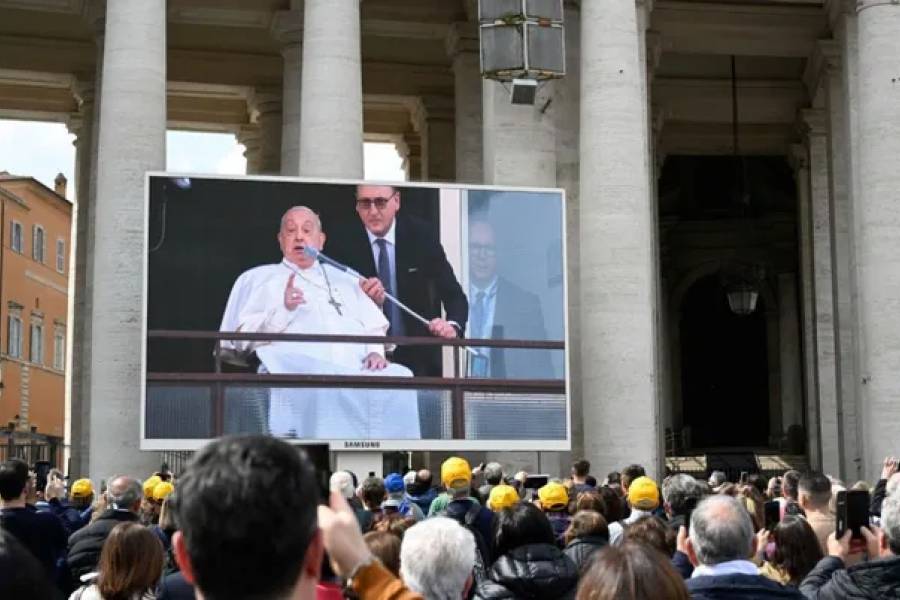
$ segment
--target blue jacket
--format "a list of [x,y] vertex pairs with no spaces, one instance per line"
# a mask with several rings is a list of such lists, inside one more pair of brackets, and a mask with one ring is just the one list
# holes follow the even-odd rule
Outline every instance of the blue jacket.
[[438,496],[438,491],[434,488],[430,488],[422,494],[416,495],[407,493],[406,497],[420,507],[426,516],[429,512],[432,501]]

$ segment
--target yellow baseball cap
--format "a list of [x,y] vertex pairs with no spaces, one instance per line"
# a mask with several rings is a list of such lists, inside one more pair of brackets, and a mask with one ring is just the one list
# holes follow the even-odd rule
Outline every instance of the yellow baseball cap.
[[155,486],[161,482],[161,478],[157,475],[154,475],[149,478],[143,482],[143,491],[144,497],[148,499],[152,498]]
[[659,493],[657,485],[653,480],[645,476],[641,476],[630,483],[628,490],[628,501],[632,507],[642,510],[652,510],[658,507],[659,503]]
[[164,500],[167,496],[173,492],[175,488],[170,482],[160,482],[153,488],[152,495],[153,500],[160,501]]
[[456,488],[468,485],[471,481],[472,475],[470,465],[465,459],[458,457],[450,457],[441,465],[441,482],[447,489]]
[[551,482],[542,487],[538,491],[538,496],[542,509],[549,510],[563,508],[567,506],[569,502],[568,492],[564,485],[560,483]]
[[94,491],[91,480],[85,478],[76,480],[72,485],[70,493],[72,498],[85,498],[94,494]]
[[519,503],[520,499],[516,490],[511,486],[502,484],[493,487],[490,493],[487,505],[492,511],[498,512],[504,509],[512,507]]

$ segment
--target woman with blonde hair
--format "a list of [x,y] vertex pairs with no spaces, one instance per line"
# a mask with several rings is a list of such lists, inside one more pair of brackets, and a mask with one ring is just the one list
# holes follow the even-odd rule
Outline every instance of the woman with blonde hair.
[[104,543],[99,562],[97,576],[94,581],[81,587],[70,596],[69,600],[154,600],[156,596],[156,589],[163,571],[164,557],[162,545],[158,539],[149,529],[134,522],[124,522],[115,526]]

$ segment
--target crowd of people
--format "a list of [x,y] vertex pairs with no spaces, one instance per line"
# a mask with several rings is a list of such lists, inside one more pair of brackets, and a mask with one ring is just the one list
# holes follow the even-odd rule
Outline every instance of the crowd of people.
[[40,491],[26,463],[14,459],[0,465],[0,598],[97,600],[238,599],[486,600],[491,599],[631,599],[900,598],[900,477],[897,459],[886,458],[881,478],[871,490],[860,481],[851,488],[870,492],[869,526],[841,528],[836,503],[844,484],[821,473],[789,471],[768,481],[752,474],[732,483],[719,471],[702,481],[684,473],[671,474],[658,484],[638,465],[630,465],[597,481],[585,460],[574,462],[569,477],[545,481],[519,473],[509,476],[498,463],[472,466],[460,456],[444,461],[437,481],[427,469],[359,480],[348,470],[331,474],[328,493],[305,455],[289,444],[267,436],[229,436],[206,445],[178,477],[164,470],[142,482],[129,476],[114,476],[99,494],[86,478],[67,484],[60,472],[51,472]]

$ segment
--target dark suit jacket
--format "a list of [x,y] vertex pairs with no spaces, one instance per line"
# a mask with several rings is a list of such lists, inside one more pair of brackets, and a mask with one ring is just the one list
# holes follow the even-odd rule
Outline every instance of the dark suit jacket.
[[[397,289],[395,295],[412,309],[427,319],[439,317],[442,304],[449,320],[459,324],[461,332],[465,330],[468,313],[468,302],[439,241],[426,221],[397,213],[395,229],[395,250]],[[325,250],[328,255],[352,267],[365,277],[377,276],[375,261],[366,230],[359,220],[331,236],[333,243]],[[400,347],[396,351],[393,359],[411,368],[416,375],[441,375],[441,347],[413,348]],[[405,336],[430,336],[427,327],[403,312]]]
[[[500,277],[498,278],[493,322],[491,335],[491,339],[540,340],[547,340],[539,300],[537,296]],[[552,377],[553,371],[550,359],[551,351],[495,348],[491,350],[490,375],[496,378],[509,378],[540,379]]]

